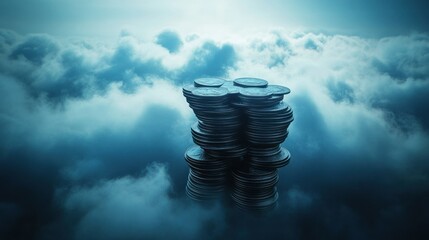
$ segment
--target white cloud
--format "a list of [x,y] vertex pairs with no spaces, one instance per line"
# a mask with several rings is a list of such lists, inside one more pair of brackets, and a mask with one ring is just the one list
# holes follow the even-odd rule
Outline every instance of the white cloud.
[[[142,176],[137,178],[127,177],[101,182],[92,187],[75,188],[65,196],[64,207],[68,217],[78,216],[78,221],[75,226],[75,239],[140,239],[144,238],[157,239],[171,239],[176,238],[197,239],[204,233],[205,224],[212,222],[220,222],[222,215],[217,208],[205,209],[193,204],[189,204],[182,200],[170,197],[171,187],[171,182],[164,166],[155,164],[148,168]],[[216,226],[216,228],[209,231],[220,231],[223,226]]]
[[[183,101],[183,96],[180,88],[173,85],[166,81],[158,80],[151,86],[142,86],[133,94],[128,94],[120,91],[117,84],[112,84],[105,96],[95,95],[88,99],[70,99],[63,103],[62,107],[52,108],[50,104],[46,102],[36,102],[23,94],[23,90],[17,87],[18,92],[21,91],[21,94],[14,94],[9,97],[3,94],[3,98],[8,102],[13,102],[15,110],[10,111],[5,105],[3,109],[11,112],[3,112],[3,120],[8,126],[8,130],[15,129],[11,135],[20,135],[20,139],[14,139],[17,141],[27,140],[37,145],[47,147],[54,143],[59,139],[72,137],[85,138],[90,137],[94,134],[104,130],[115,132],[125,132],[134,129],[136,122],[144,115],[147,108],[154,105],[167,107],[179,112],[184,119],[188,119],[192,114],[186,102]],[[35,106],[28,106],[29,103]]]

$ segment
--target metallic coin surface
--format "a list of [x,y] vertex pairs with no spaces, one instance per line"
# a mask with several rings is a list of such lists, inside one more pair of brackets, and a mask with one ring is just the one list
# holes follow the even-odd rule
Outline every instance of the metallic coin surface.
[[274,94],[272,95],[285,95],[290,93],[290,89],[286,87],[278,85],[268,85],[267,88],[268,89]]
[[237,86],[239,85],[234,85],[234,82],[232,81],[225,81],[223,85],[221,86],[223,87],[227,89],[228,89],[228,93],[232,96],[238,95],[239,94],[239,90],[243,87]]
[[182,90],[184,91],[182,92],[189,92],[187,93],[193,92],[191,91],[195,89],[195,88],[193,84],[190,84],[183,86]]
[[239,91],[240,97],[244,98],[245,99],[257,99],[260,101],[259,99],[266,99],[272,96],[272,92],[271,92],[266,88],[262,88],[250,87],[248,88],[241,88]]
[[196,87],[218,87],[222,86],[225,81],[224,79],[218,78],[199,78],[194,80],[194,83]]
[[234,80],[234,84],[239,86],[246,87],[265,87],[269,84],[268,83],[266,80],[258,78],[254,78],[247,77],[243,78],[238,78]]
[[201,87],[202,88],[197,88],[192,91],[192,94],[197,97],[203,97],[201,98],[212,97],[220,97],[225,96],[228,94],[228,90],[226,88],[222,88],[222,87],[217,88]]

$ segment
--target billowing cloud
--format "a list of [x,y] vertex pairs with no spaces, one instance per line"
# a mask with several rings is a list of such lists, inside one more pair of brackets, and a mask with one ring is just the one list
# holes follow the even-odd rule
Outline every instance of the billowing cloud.
[[[12,38],[10,32],[5,31],[1,34],[4,38],[4,51],[0,58],[0,71],[22,82],[32,96],[38,98],[42,97],[55,102],[61,102],[68,98],[85,98],[90,97],[95,93],[104,94],[111,83],[118,83],[123,91],[130,93],[134,92],[139,86],[152,84],[152,78],[168,79],[178,83],[190,82],[192,79],[204,76],[226,76],[229,69],[233,67],[236,61],[234,48],[229,44],[220,44],[201,39],[192,42],[184,51],[182,56],[170,56],[167,50],[154,43],[138,41],[135,37],[125,34],[120,38],[116,46],[112,49],[83,42],[67,43],[60,43],[48,36],[42,35],[34,35]],[[164,36],[165,31],[158,36]]]
[[[416,34],[411,36],[405,36],[393,38],[386,38],[382,40],[377,44],[375,56],[373,60],[373,64],[383,74],[387,74],[392,78],[399,81],[404,81],[408,79],[422,80],[427,79],[429,72],[429,68],[427,64],[429,57],[427,53],[429,50],[427,44],[429,40],[427,35]],[[413,44],[407,44],[412,40]]]
[[43,36],[39,36],[35,35],[37,36],[32,36],[28,38],[23,42],[17,45],[12,51],[8,58],[15,60],[21,58],[26,60],[35,65],[41,65],[44,59],[45,58],[56,53],[58,49],[56,45],[49,37]]
[[[153,42],[142,41],[130,34],[123,34],[112,46],[88,42],[60,40],[47,35],[21,36],[10,31],[0,31],[0,154],[0,236],[4,238],[70,238],[81,239],[125,237],[130,239],[141,238],[222,238],[247,239],[267,237],[296,239],[309,238],[392,239],[415,238],[424,234],[425,221],[429,216],[426,205],[429,186],[428,115],[425,110],[429,94],[429,74],[428,69],[429,37],[423,33],[378,39],[277,30],[271,32],[220,42],[196,36],[184,36],[180,50],[172,51],[157,39]],[[292,153],[291,163],[280,171],[279,194],[279,209],[266,216],[256,216],[238,211],[227,202],[219,202],[210,207],[186,200],[184,192],[188,168],[183,159],[184,150],[192,143],[189,127],[195,120],[181,93],[181,85],[201,76],[239,77],[244,76],[263,77],[272,83],[289,86],[293,92],[284,99],[293,107],[295,120],[291,126],[289,136],[284,144]]]
[[157,36],[156,43],[160,44],[163,47],[167,49],[170,53],[174,53],[178,51],[183,44],[183,43],[180,37],[176,32],[167,30],[162,32]]
[[220,223],[222,219],[218,209],[214,206],[207,209],[191,203],[189,200],[177,199],[170,196],[173,192],[171,181],[164,165],[154,164],[147,168],[140,177],[126,177],[106,181],[102,181],[91,187],[74,187],[68,191],[58,193],[60,201],[65,212],[63,222],[66,228],[70,228],[71,232],[63,232],[64,238],[89,239],[140,239],[144,238],[157,239],[170,239],[177,238],[196,239],[207,231],[215,234],[224,228],[218,225],[208,228],[211,223]]
[[185,67],[184,70],[179,73],[178,80],[181,83],[188,82],[192,82],[192,80],[199,77],[203,77],[218,76],[223,77],[227,76],[228,70],[234,67],[236,60],[236,56],[235,52],[234,47],[229,44],[223,44],[222,46],[218,46],[212,42],[207,42],[202,45],[202,47],[196,50]]

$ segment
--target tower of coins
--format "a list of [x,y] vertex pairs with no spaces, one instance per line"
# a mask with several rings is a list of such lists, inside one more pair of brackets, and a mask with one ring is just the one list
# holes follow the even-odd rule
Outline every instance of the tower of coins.
[[190,168],[186,190],[189,197],[195,200],[203,200],[217,198],[226,192],[239,208],[264,211],[276,207],[278,196],[276,186],[279,178],[277,169],[287,165],[290,159],[290,153],[281,146],[288,134],[288,128],[293,119],[292,109],[283,100],[284,96],[291,91],[286,87],[275,85],[268,85],[268,81],[257,78],[239,78],[232,81],[228,81],[218,78],[201,78],[194,80],[194,84],[183,87],[183,94],[199,120],[191,127],[192,137],[195,144],[186,151],[185,158]]

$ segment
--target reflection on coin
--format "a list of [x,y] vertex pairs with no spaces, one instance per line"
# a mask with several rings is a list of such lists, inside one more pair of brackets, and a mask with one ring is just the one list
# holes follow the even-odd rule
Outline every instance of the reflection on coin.
[[185,157],[188,157],[192,159],[200,161],[205,160],[204,153],[204,151],[198,146],[194,146],[196,145],[189,147],[185,153]]
[[195,89],[194,85],[190,84],[183,86],[183,92],[189,92],[187,93],[193,92],[191,91]]
[[218,87],[222,86],[222,85],[225,81],[225,80],[218,78],[199,78],[194,80],[194,83],[196,87]]
[[262,88],[251,87],[247,88],[242,88],[239,90],[240,96],[246,97],[249,98],[259,98],[257,99],[263,98],[267,98],[271,97],[272,93],[266,88]]
[[286,87],[278,85],[268,85],[267,87],[273,94],[274,95],[285,95],[290,93],[290,89]]
[[235,84],[231,81],[225,81],[223,85],[221,86],[223,87],[227,89],[228,89],[228,93],[231,95],[236,95],[240,92],[238,91],[242,88],[240,86],[234,85]]
[[197,88],[192,91],[192,94],[197,97],[220,97],[225,96],[228,94],[228,90],[226,88],[222,88],[222,87],[217,88],[201,87],[202,88]]
[[251,78],[245,77],[247,78],[238,78],[234,80],[234,84],[239,86],[246,87],[265,87],[269,84],[268,83],[266,80],[257,78]]

